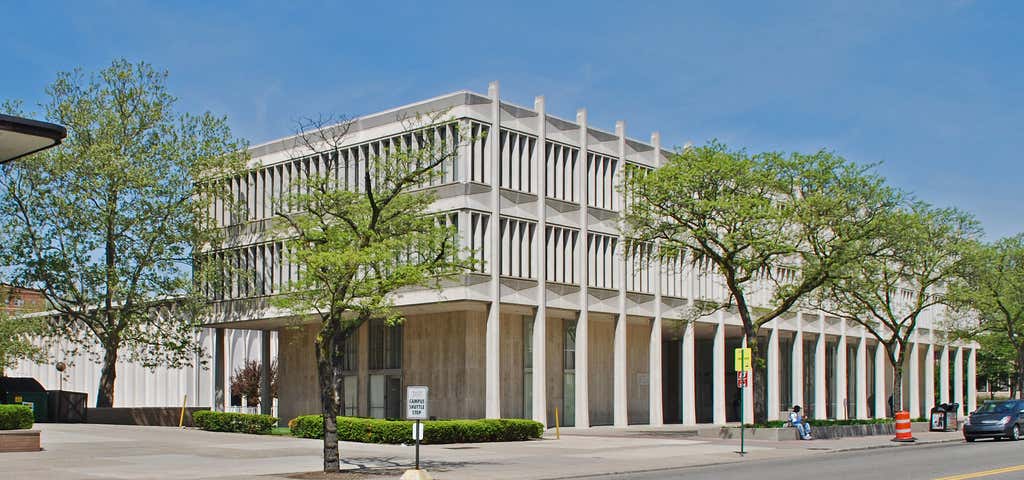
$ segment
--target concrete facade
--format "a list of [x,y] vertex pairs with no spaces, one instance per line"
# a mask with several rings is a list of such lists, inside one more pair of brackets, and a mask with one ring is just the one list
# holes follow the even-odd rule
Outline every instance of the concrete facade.
[[[407,318],[397,330],[364,325],[355,336],[346,413],[371,416],[392,416],[407,384],[431,387],[431,414],[439,418],[528,417],[553,426],[556,408],[561,424],[574,426],[680,423],[721,423],[739,420],[739,398],[731,351],[744,344],[739,316],[725,310],[687,324],[688,310],[696,301],[723,301],[727,291],[713,273],[686,261],[645,262],[643,248],[626,252],[618,226],[626,201],[615,188],[626,167],[658,168],[672,152],[662,149],[656,132],[648,143],[627,137],[625,121],[610,131],[589,127],[585,109],[571,121],[548,115],[543,96],[530,109],[501,101],[496,82],[486,95],[463,91],[356,119],[334,162],[296,149],[289,137],[251,148],[250,172],[229,180],[234,193],[248,208],[241,214],[216,204],[210,212],[230,234],[226,245],[214,253],[241,265],[247,279],[214,293],[217,308],[209,327],[277,331],[281,382],[280,417],[319,412],[310,319],[274,308],[268,300],[297,274],[274,235],[275,200],[303,170],[335,175],[341,185],[352,185],[367,158],[407,141],[408,118],[444,110],[451,122],[431,127],[434,134],[460,146],[457,158],[442,165],[444,176],[431,186],[438,196],[434,209],[458,228],[460,241],[483,261],[479,269],[433,290],[410,290],[395,297]],[[890,371],[875,341],[858,325],[811,311],[801,311],[775,321],[761,332],[769,352],[768,385],[753,386],[767,391],[770,419],[777,418],[794,403],[804,405],[809,416],[824,418],[886,416]],[[935,399],[952,396],[970,409],[975,345],[942,343],[941,312],[937,309],[920,320],[904,386],[912,416],[923,414]],[[765,290],[752,294],[754,305],[766,305],[772,292]],[[953,350],[954,388],[948,388],[950,362],[938,361]],[[932,379],[937,365],[942,379],[937,387]],[[749,419],[752,390],[745,391]]]

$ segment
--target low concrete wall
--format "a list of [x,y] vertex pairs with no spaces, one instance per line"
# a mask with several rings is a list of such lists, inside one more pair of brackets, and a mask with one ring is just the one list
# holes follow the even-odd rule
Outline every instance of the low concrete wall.
[[41,450],[40,437],[40,430],[4,430],[0,432],[0,452],[32,452]]
[[[140,425],[149,426],[178,426],[181,413],[181,407],[139,407],[135,408],[87,408],[86,422],[96,424]],[[184,426],[192,426],[192,413],[201,410],[209,410],[209,407],[189,407],[185,409]]]
[[[822,427],[811,426],[811,435],[817,439],[832,439],[878,435],[894,435],[894,423],[886,424],[854,425],[841,425]],[[796,429],[791,427],[781,428],[747,428],[744,433],[745,438],[753,440],[778,441],[799,440]],[[714,427],[705,427],[698,430],[698,435],[704,437],[730,439],[738,439],[740,435],[740,427],[716,426]],[[913,422],[911,431],[918,432],[928,431],[928,422]]]

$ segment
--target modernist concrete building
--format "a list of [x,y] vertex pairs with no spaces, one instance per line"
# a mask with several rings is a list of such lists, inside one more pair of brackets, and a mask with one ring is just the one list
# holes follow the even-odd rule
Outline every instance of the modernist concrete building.
[[[284,245],[273,234],[274,201],[302,171],[333,175],[343,185],[353,185],[368,158],[413,141],[403,120],[421,113],[445,111],[452,121],[432,132],[440,138],[469,137],[433,188],[439,196],[434,209],[457,226],[461,242],[478,254],[482,267],[441,288],[403,292],[397,300],[408,320],[391,329],[376,321],[362,326],[350,345],[346,380],[346,414],[400,418],[405,385],[429,385],[432,414],[440,418],[525,417],[553,425],[556,408],[565,426],[683,423],[723,423],[739,419],[732,349],[743,344],[739,318],[726,310],[690,323],[679,321],[695,300],[725,298],[724,288],[714,275],[681,259],[661,265],[638,261],[642,251],[623,254],[618,222],[625,201],[614,186],[627,165],[656,169],[669,155],[655,132],[648,142],[628,138],[624,121],[609,132],[589,125],[585,109],[570,121],[547,114],[543,96],[529,108],[501,101],[496,82],[486,94],[461,91],[354,120],[331,170],[322,157],[297,155],[292,137],[253,147],[249,172],[230,181],[232,190],[248,207],[241,215],[220,204],[210,211],[229,233],[229,242],[218,252],[240,269],[235,281],[216,291],[216,313],[208,325],[214,329],[214,399],[217,407],[224,403],[223,328],[278,332],[281,419],[319,411],[313,344],[316,327],[305,317],[274,309],[268,300],[299,273],[283,254]],[[763,332],[769,358],[766,389],[770,419],[798,403],[814,418],[862,418],[886,416],[891,376],[882,351],[862,328],[818,312],[802,311],[771,323]],[[922,321],[915,336],[904,385],[912,418],[922,416],[937,402],[956,401],[973,410],[976,344],[944,344],[940,324],[943,312],[934,310]],[[270,351],[270,337],[264,334],[263,351]]]

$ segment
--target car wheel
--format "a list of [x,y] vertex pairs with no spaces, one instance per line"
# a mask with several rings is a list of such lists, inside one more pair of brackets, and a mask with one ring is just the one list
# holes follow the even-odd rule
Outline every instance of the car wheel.
[[969,443],[971,443],[975,442],[976,438],[972,437],[965,437],[965,441]]
[[1019,441],[1021,438],[1021,433],[1020,426],[1018,425],[1014,425],[1011,432],[1011,436],[1010,439],[1014,441]]

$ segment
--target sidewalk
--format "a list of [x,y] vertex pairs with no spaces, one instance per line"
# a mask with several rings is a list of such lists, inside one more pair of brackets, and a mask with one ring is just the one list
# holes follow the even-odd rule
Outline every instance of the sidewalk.
[[[284,479],[303,472],[315,472],[322,469],[322,443],[318,440],[184,430],[173,428],[78,424],[41,424],[44,452],[0,454],[4,477],[47,479],[90,478],[149,479]],[[672,427],[651,428],[639,426],[627,428],[598,427],[584,430],[563,429],[561,439],[555,439],[553,429],[538,441],[479,444],[431,445],[421,447],[422,464],[437,480],[527,479],[536,480],[586,477],[768,459],[807,457],[832,452],[876,448],[914,448],[891,442],[888,436],[809,441],[747,442],[745,456],[738,455],[739,441],[689,437],[686,428]],[[348,469],[388,469],[392,477],[374,476],[368,478],[398,478],[393,473],[413,466],[413,446],[363,444],[342,442],[339,449]],[[921,444],[961,441],[959,432],[942,433],[915,433]]]

